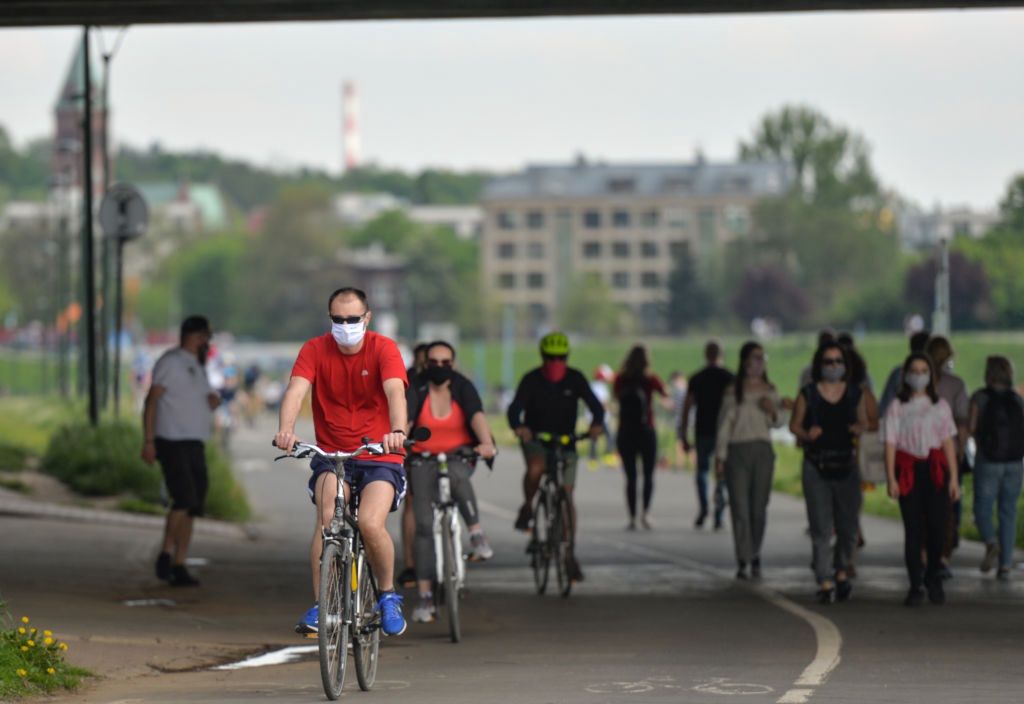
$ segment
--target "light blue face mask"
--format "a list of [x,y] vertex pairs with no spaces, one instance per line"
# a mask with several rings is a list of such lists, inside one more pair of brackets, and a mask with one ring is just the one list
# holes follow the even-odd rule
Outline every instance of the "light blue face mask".
[[915,391],[923,391],[927,388],[931,380],[930,374],[926,373],[910,373],[906,375],[906,382],[911,389]]
[[331,332],[333,337],[338,344],[345,347],[352,347],[357,345],[363,340],[366,330],[365,322],[361,322],[352,324],[344,324],[332,323],[331,328]]

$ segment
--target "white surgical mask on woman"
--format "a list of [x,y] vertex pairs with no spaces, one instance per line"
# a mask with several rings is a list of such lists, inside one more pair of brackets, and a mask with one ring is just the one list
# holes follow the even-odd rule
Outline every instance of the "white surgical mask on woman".
[[908,373],[906,376],[907,385],[914,391],[924,391],[928,386],[931,380],[930,373]]

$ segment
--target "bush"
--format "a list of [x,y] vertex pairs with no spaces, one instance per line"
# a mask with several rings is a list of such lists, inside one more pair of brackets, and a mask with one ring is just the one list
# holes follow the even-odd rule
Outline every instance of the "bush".
[[0,601],[0,699],[7,701],[13,697],[48,693],[60,688],[69,689],[76,687],[82,678],[91,674],[87,671],[67,665],[63,656],[68,649],[67,644],[60,641],[48,630],[41,631],[32,626],[28,617],[22,617],[17,623],[13,623],[4,604]]
[[26,448],[8,443],[0,440],[0,470],[9,471],[20,471],[24,469],[29,458],[30,454]]
[[85,422],[62,426],[52,437],[41,463],[41,470],[59,479],[78,493],[89,496],[109,496],[127,493],[145,501],[160,502],[162,477],[158,467],[147,465],[140,457],[142,438],[140,428],[123,422],[109,421],[94,427]]
[[243,487],[236,479],[227,458],[212,441],[206,444],[206,456],[209,475],[209,488],[206,503],[206,513],[209,517],[242,523],[251,517],[251,510]]

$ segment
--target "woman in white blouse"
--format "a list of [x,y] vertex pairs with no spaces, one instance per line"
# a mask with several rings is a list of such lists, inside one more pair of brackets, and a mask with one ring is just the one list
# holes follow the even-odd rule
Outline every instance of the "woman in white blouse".
[[[916,353],[908,357],[903,368],[903,382],[897,397],[887,409],[884,428],[889,496],[899,502],[905,530],[905,560],[911,587],[904,602],[908,607],[924,603],[924,587],[931,603],[942,604],[945,598],[940,569],[949,501],[959,500],[960,492],[957,470],[957,428],[950,406],[937,394],[933,365],[928,355]],[[927,549],[927,568],[922,564],[922,545]]]
[[775,388],[767,379],[765,350],[756,342],[748,342],[742,347],[736,381],[726,389],[720,414],[716,448],[716,466],[719,478],[724,477],[728,488],[735,552],[738,565],[737,579],[747,579],[748,575],[756,579],[761,577],[760,553],[766,526],[766,513],[771,491],[775,457],[769,432],[783,424],[781,402]]

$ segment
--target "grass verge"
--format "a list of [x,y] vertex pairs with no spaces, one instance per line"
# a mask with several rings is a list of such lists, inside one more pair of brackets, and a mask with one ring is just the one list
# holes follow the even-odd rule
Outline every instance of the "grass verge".
[[69,665],[65,660],[65,655],[68,650],[67,644],[61,641],[49,630],[40,630],[32,624],[29,618],[24,616],[16,621],[10,616],[4,603],[0,600],[0,700],[7,701],[17,698],[52,693],[76,688],[83,678],[91,675],[89,671]]

